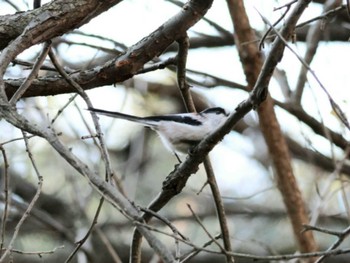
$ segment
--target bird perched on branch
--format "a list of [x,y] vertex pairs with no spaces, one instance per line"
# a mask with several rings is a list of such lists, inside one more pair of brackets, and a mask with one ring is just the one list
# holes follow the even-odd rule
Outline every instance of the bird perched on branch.
[[173,114],[144,117],[139,117],[117,112],[108,111],[94,108],[88,108],[88,110],[99,114],[130,121],[138,123],[150,128],[158,133],[162,141],[166,148],[175,153],[187,154],[189,150],[195,146],[204,138],[226,121],[228,114],[223,108],[217,107],[212,108],[209,108],[198,113],[189,113]]

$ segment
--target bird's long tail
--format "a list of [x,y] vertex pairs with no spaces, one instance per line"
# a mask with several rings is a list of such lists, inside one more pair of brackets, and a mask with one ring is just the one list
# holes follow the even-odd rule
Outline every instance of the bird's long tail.
[[118,112],[107,111],[105,110],[93,108],[88,108],[89,111],[95,112],[98,114],[99,114],[111,117],[116,118],[122,119],[134,122],[140,123],[146,126],[153,127],[157,125],[152,121],[150,121],[144,118],[130,115]]

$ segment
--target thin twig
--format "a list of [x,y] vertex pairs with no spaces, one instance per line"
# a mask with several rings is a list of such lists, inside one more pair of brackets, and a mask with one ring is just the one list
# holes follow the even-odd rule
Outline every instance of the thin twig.
[[[27,69],[32,69],[34,65],[34,63],[26,61],[19,59],[15,59],[11,61],[13,66],[19,65],[23,66]],[[50,65],[41,65],[40,70],[43,70],[57,72],[55,68]]]
[[[102,156],[105,163],[106,174],[105,175],[105,179],[108,183],[113,175],[113,171],[111,167],[109,154],[105,143],[104,138],[102,135],[102,130],[99,123],[98,118],[96,114],[92,112],[91,114],[96,130],[100,136],[98,138],[100,143]],[[57,70],[65,80],[77,90],[78,94],[82,97],[89,108],[92,107],[92,104],[89,97],[79,84],[78,84],[65,72],[63,68],[59,63],[55,55],[51,49],[49,52],[49,56],[52,62]],[[101,197],[99,205],[95,214],[95,216],[89,230],[83,239],[79,241],[78,245],[76,248],[67,259],[66,262],[68,262],[73,258],[75,254],[89,237],[91,233],[93,228],[97,222],[97,219],[100,213],[100,211],[104,202],[104,197]]]
[[200,219],[193,210],[191,206],[188,203],[187,205],[191,213],[197,222],[207,235],[214,243],[218,246],[222,253],[226,254],[226,250],[225,249],[210,233],[201,221]]
[[29,87],[35,78],[36,78],[41,66],[43,63],[50,49],[51,45],[51,41],[49,41],[44,44],[42,51],[38,57],[37,58],[30,73],[25,80],[17,90],[10,100],[10,104],[15,105],[16,103],[26,91]]
[[200,76],[202,79],[209,78],[213,80],[211,84],[209,84],[202,81],[204,80],[198,81],[191,77],[187,75],[187,80],[190,82],[200,86],[204,86],[208,88],[215,88],[218,86],[225,86],[249,92],[247,85],[243,85],[239,83],[227,80],[211,74],[206,72],[202,72],[195,70],[186,68],[186,71]]
[[276,186],[274,185],[269,187],[268,187],[264,189],[258,191],[254,193],[244,196],[238,197],[226,196],[222,196],[222,199],[231,200],[236,200],[234,201],[241,200],[246,200],[251,199],[257,196],[258,195],[262,194],[269,191],[276,189]]
[[106,247],[109,253],[114,261],[114,263],[122,263],[122,261],[120,257],[119,256],[111,243],[108,239],[107,237],[99,227],[95,227],[95,231],[100,238],[102,242]]
[[[11,249],[10,253],[14,253],[23,255],[36,256],[42,257],[42,255],[46,255],[55,253],[56,251],[60,249],[64,249],[65,248],[63,245],[61,246],[56,247],[51,250],[43,251],[24,251],[16,249]],[[1,254],[1,250],[0,252]]]
[[[84,117],[81,109],[75,101],[74,104],[74,105],[85,127],[88,130],[89,136],[93,141],[95,146],[102,152],[101,146],[98,144],[99,136],[100,135],[94,135],[94,133],[90,127],[88,123]],[[107,180],[108,182],[108,179]]]
[[13,248],[14,243],[18,235],[20,229],[24,222],[30,214],[30,212],[33,208],[39,197],[42,190],[43,180],[43,178],[40,173],[29,147],[29,144],[26,133],[22,129],[22,132],[28,156],[30,160],[38,179],[38,187],[36,192],[26,210],[17,224],[11,239],[4,253],[0,259],[0,263],[4,261]]
[[[176,235],[177,235],[184,239],[189,240],[189,239],[182,234],[169,220],[155,212],[149,209],[140,207],[140,210],[146,213],[148,213],[155,217],[164,223],[171,229],[175,236]],[[175,259],[179,259],[180,257],[180,251],[179,240],[177,239],[175,239],[175,244],[176,250],[175,248],[176,253],[175,255]]]
[[[204,164],[207,176],[207,180],[211,189],[213,199],[214,199],[215,206],[219,222],[225,249],[225,251],[232,251],[232,250],[229,231],[226,214],[225,211],[223,201],[221,197],[220,191],[217,183],[211,163],[209,157],[207,156],[204,162]],[[227,262],[232,262],[234,261],[232,257],[226,254],[227,260]]]
[[[224,245],[226,251],[232,251],[228,228],[227,219],[225,215],[223,203],[221,198],[220,193],[215,177],[210,160],[207,155],[204,160],[204,165],[206,172],[207,176],[207,180],[210,186],[213,196],[221,231],[223,237]],[[177,70],[177,74],[178,84],[184,103],[184,104],[188,111],[192,112],[196,111],[195,107],[190,91],[190,87],[187,82],[186,73],[186,64],[189,46],[189,40],[187,35],[177,41],[179,45]],[[233,258],[226,254],[226,262],[233,262]]]
[[[350,226],[345,229],[346,230],[341,231],[337,231],[331,230],[324,228],[309,225],[305,225],[305,231],[311,230],[316,231],[327,234],[337,236],[338,238],[327,250],[326,252],[329,252],[334,250],[340,246],[343,242],[350,234]],[[328,254],[324,254],[319,257],[315,263],[319,263],[323,261],[325,258],[329,256]]]
[[347,128],[349,131],[350,129],[350,125],[345,114],[339,106],[333,99],[329,92],[328,91],[319,79],[315,73],[304,59],[298,55],[298,53],[290,46],[288,42],[273,26],[258,10],[257,11],[265,23],[272,27],[273,30],[280,39],[284,44],[296,57],[302,64],[312,75],[321,88],[327,96],[332,108],[339,119]]
[[[83,99],[89,108],[93,107],[90,99],[87,95],[83,88],[77,83],[65,72],[63,68],[59,63],[53,51],[51,49],[49,52],[49,56],[52,62],[57,70],[66,81],[76,89],[78,93]],[[92,112],[90,112],[92,117],[93,122],[95,126],[95,128],[99,136],[100,145],[102,150],[101,152],[104,162],[105,160],[106,174],[106,180],[109,181],[111,177],[114,173],[111,167],[109,154],[103,137],[102,134],[102,130],[99,123],[96,113]]]
[[314,22],[318,20],[322,20],[326,18],[329,18],[344,10],[346,7],[346,5],[341,5],[343,6],[340,6],[331,10],[320,15],[312,18],[312,19],[307,20],[295,26],[297,27],[294,28],[299,28],[304,27],[304,26]]
[[[342,254],[346,254],[350,253],[350,249],[333,249],[331,250],[314,252],[295,254],[297,253],[280,255],[267,256],[263,256],[244,253],[230,252],[225,252],[229,255],[239,258],[248,259],[251,261],[279,261],[283,260],[302,259],[313,258],[321,256],[333,256]],[[187,240],[185,240],[173,234],[170,234],[157,228],[151,226],[147,224],[139,223],[141,222],[136,222],[136,225],[141,225],[146,228],[152,231],[177,239],[181,242],[192,247],[196,250],[205,252],[218,255],[222,255],[222,252],[216,250],[208,249],[204,247],[200,247]]]
[[196,112],[195,106],[190,91],[190,87],[187,81],[186,74],[186,68],[187,58],[189,46],[189,39],[187,35],[187,34],[181,38],[177,40],[179,48],[178,52],[177,61],[177,79],[178,85],[184,104],[184,105],[188,112]]
[[158,219],[168,226],[173,232],[174,234],[178,235],[182,238],[188,240],[188,238],[183,235],[168,219],[155,212],[154,211],[147,208],[139,207],[140,210],[146,213],[148,213],[152,215],[154,217]]
[[101,196],[100,201],[95,213],[94,218],[88,230],[83,238],[77,242],[76,241],[77,245],[75,248],[65,261],[65,263],[66,263],[70,262],[79,250],[87,240],[90,236],[94,228],[97,223],[98,218],[104,202],[104,197],[102,197]]
[[[321,40],[322,32],[324,29],[323,23],[324,24],[326,19],[322,19],[324,20],[318,21],[310,27],[308,31],[306,39],[307,49],[304,56],[304,62],[310,65],[316,53],[318,46],[319,41]],[[307,75],[308,69],[304,67],[301,67],[299,75],[297,79],[298,80],[296,86],[293,98],[294,103],[300,104],[305,85],[307,79]],[[337,0],[327,0],[324,5],[323,9],[323,13],[327,13],[327,12],[335,9],[341,2]]]
[[[38,224],[40,224],[47,227],[48,229],[52,229],[72,245],[74,246],[75,242],[73,234],[71,230],[65,226],[58,222],[56,217],[54,217],[47,212],[35,207],[30,212],[31,216],[31,220],[36,220]],[[29,205],[28,202],[22,200],[18,200],[18,198],[14,197],[11,196],[10,204],[13,207],[20,213],[25,211]],[[82,247],[82,251],[86,254],[87,258],[87,259],[91,261],[92,257],[90,252],[86,249]],[[0,201],[4,202],[4,200],[0,195]]]
[[87,47],[94,49],[98,52],[99,51],[106,52],[104,53],[110,54],[114,56],[117,56],[121,54],[122,52],[117,50],[113,48],[107,48],[100,46],[102,45],[97,45],[91,44],[84,42],[73,41],[65,39],[61,39],[60,38],[59,43],[61,43],[69,45],[76,45],[80,46]]
[[[193,249],[193,250],[187,253],[179,263],[184,263],[186,262],[192,258],[200,252],[201,250],[194,248]],[[203,248],[204,248],[212,244],[214,241],[215,240],[222,238],[222,236],[221,234],[214,236],[214,240],[212,239],[211,239],[203,244],[202,247]]]
[[7,157],[6,152],[2,145],[0,145],[0,150],[2,154],[4,163],[3,167],[4,180],[3,178],[4,190],[4,209],[1,220],[1,231],[0,250],[0,258],[2,254],[2,250],[5,244],[5,237],[6,225],[9,208],[10,203],[9,200],[9,180],[10,178],[8,172],[9,165]]
[[[343,180],[341,180],[341,176],[343,176],[339,173],[338,172],[338,177],[340,181],[341,187],[340,191],[341,191],[342,200],[346,211],[348,222],[349,224],[350,222],[350,207],[349,200],[348,200],[346,187]],[[347,153],[347,157],[349,152],[349,148],[348,146]]]
[[330,230],[330,229],[325,228],[316,226],[308,225],[304,225],[304,229],[303,232],[308,231],[315,231],[330,235],[337,236],[337,237],[342,236],[343,232],[343,231]]
[[267,38],[269,34],[272,30],[272,27],[276,27],[275,26],[280,23],[279,22],[283,20],[283,19],[287,14],[289,11],[291,7],[291,3],[292,4],[296,1],[294,1],[289,4],[285,5],[286,9],[284,12],[277,21],[273,23],[273,25],[269,27],[269,28],[265,33],[261,39],[259,45],[259,50],[262,50],[264,47],[264,42],[266,38]]
[[69,104],[73,102],[78,95],[79,94],[75,94],[71,96],[67,101],[57,112],[54,118],[52,118],[51,122],[51,126],[63,112],[69,105]]
[[150,72],[161,69],[163,69],[172,65],[175,65],[177,60],[177,59],[176,55],[175,57],[171,57],[163,61],[162,61],[155,63],[154,64],[147,67],[145,67],[137,72],[136,74],[142,74]]
[[119,42],[116,42],[114,39],[105,37],[100,35],[92,34],[87,33],[79,30],[75,30],[72,32],[70,32],[70,34],[74,34],[86,37],[98,39],[99,40],[108,41],[115,45],[115,46],[120,48],[122,50],[120,51],[125,51],[128,47],[126,45]]
[[12,7],[18,12],[22,11],[21,10],[20,6],[19,8],[15,3],[12,3],[14,2],[9,0],[5,0],[3,1],[7,3]]
[[[345,9],[346,9],[346,5],[342,5],[342,6],[336,8],[320,15],[300,23],[295,26],[295,29],[300,28],[301,28],[314,22],[318,20],[323,20],[331,17],[334,16],[339,13]],[[262,40],[260,39],[256,39],[258,40],[253,40],[242,43],[242,45],[246,45],[254,43],[259,42]],[[267,39],[272,39],[276,37],[276,34],[270,34],[270,35],[265,38]]]
[[288,8],[292,5],[298,1],[299,0],[293,0],[281,6],[274,8],[273,11],[275,11],[279,10],[283,8],[287,8],[286,7]]

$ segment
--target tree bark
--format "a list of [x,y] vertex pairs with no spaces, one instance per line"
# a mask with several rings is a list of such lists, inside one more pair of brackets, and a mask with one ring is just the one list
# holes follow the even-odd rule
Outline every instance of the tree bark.
[[[315,251],[317,247],[311,231],[302,233],[303,225],[309,222],[302,196],[293,173],[288,147],[274,112],[272,99],[269,95],[266,100],[258,107],[258,111],[260,126],[272,158],[277,185],[281,193],[290,218],[298,246],[301,252],[311,252]],[[250,26],[248,17],[246,13],[243,1],[227,0],[235,31],[235,39],[249,88],[256,86],[257,80],[262,78],[260,72],[264,70],[264,74],[263,86],[267,87],[275,67],[282,56],[284,47],[279,48],[279,51],[274,54],[268,54],[274,56],[270,61],[275,62],[269,67],[263,67],[263,61],[258,46],[255,41],[256,37],[254,32]],[[307,7],[307,2],[300,8],[298,15],[302,13],[302,7]],[[297,15],[290,20],[297,22]],[[291,34],[286,29],[286,34]]]

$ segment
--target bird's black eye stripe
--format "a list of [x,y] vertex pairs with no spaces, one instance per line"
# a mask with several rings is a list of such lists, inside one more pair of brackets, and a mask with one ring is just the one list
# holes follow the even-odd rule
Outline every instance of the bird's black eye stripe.
[[214,108],[209,108],[202,111],[201,114],[205,113],[209,113],[222,114],[227,116],[228,115],[224,109],[220,107],[212,107]]
[[199,121],[188,116],[170,115],[166,115],[164,116],[159,116],[145,117],[145,119],[147,119],[155,121],[171,121],[188,124],[190,125],[197,126],[202,125],[202,122]]

